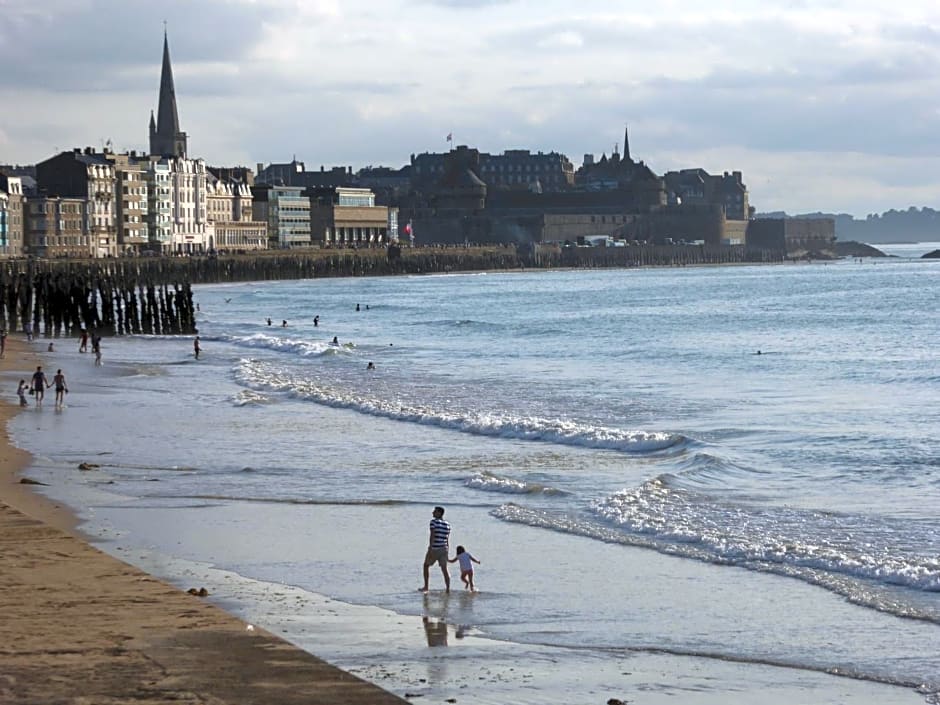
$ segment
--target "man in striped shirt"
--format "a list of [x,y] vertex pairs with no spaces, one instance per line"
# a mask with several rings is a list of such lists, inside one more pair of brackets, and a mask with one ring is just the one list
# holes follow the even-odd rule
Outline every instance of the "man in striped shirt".
[[439,563],[445,582],[445,590],[449,593],[450,579],[448,568],[449,538],[451,528],[448,522],[443,519],[444,507],[436,506],[433,511],[433,517],[430,523],[429,545],[424,561],[423,569],[424,585],[421,591],[426,593],[429,589],[429,567],[435,563]]

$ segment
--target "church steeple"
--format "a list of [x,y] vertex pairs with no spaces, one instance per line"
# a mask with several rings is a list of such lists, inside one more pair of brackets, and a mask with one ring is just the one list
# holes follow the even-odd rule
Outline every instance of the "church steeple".
[[187,145],[187,136],[180,129],[168,43],[168,38],[165,30],[164,37],[163,55],[156,125],[154,129],[153,113],[151,113],[150,148],[151,154],[169,157],[186,157]]
[[630,153],[629,141],[628,132],[628,125],[625,124],[625,128],[623,144],[623,161],[632,161]]

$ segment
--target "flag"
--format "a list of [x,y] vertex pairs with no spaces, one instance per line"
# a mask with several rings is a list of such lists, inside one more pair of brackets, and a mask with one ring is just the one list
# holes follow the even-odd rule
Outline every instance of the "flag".
[[412,231],[412,227],[411,222],[410,220],[405,226],[405,232],[410,235]]
[[453,138],[453,137],[452,133],[448,133],[448,134],[446,137],[446,141],[448,142],[452,142]]

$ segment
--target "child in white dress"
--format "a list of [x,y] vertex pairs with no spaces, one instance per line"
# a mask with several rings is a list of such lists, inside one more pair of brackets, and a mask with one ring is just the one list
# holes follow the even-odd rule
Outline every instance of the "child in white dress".
[[474,557],[461,546],[457,546],[456,551],[456,555],[453,559],[449,559],[449,562],[459,562],[461,573],[461,579],[467,589],[475,591],[473,579],[474,572],[472,564],[474,563],[481,564],[481,562]]

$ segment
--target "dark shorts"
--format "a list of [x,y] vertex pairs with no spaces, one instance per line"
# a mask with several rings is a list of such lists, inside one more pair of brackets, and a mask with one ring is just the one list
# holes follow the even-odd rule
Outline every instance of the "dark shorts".
[[446,569],[448,557],[448,548],[431,548],[429,547],[425,556],[424,565],[430,566],[437,562],[441,567]]

